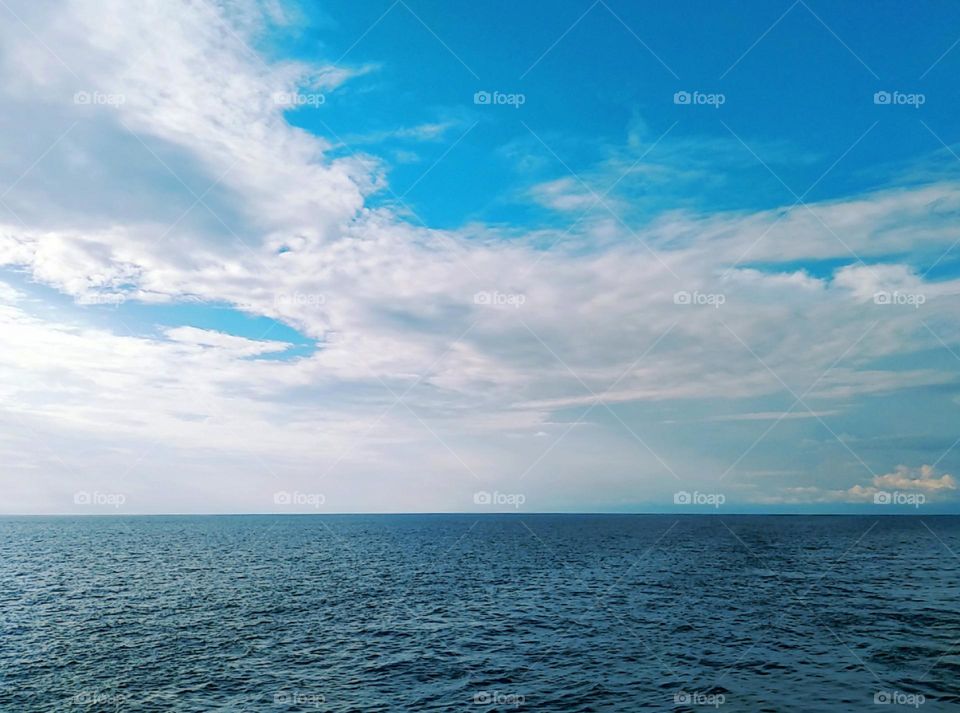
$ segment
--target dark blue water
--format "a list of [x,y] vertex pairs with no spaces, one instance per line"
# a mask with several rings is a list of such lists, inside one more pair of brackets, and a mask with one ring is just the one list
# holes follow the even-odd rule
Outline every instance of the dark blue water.
[[[634,711],[639,710],[810,711],[960,710],[960,517],[865,517],[439,515],[435,516],[0,518],[0,711],[511,711]],[[874,700],[894,702],[877,709]]]

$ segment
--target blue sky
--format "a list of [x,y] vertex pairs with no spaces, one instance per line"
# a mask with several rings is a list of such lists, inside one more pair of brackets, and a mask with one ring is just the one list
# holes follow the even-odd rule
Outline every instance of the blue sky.
[[[874,91],[895,89],[926,94],[922,118],[937,134],[949,134],[957,106],[951,79],[957,61],[939,56],[955,42],[960,9],[949,3],[926,4],[927,11],[905,14],[901,3],[884,3],[838,8],[829,4],[759,3],[647,6],[630,3],[496,3],[453,13],[445,3],[395,4],[384,2],[357,10],[348,3],[311,6],[292,43],[281,48],[317,60],[336,57],[343,63],[378,67],[318,110],[305,109],[290,115],[291,122],[322,135],[346,138],[430,124],[451,125],[433,144],[393,138],[377,142],[369,150],[387,155],[404,150],[419,154],[420,161],[390,165],[391,185],[400,194],[416,183],[407,201],[433,225],[458,226],[465,220],[504,221],[531,219],[517,195],[536,179],[587,173],[633,138],[646,146],[678,122],[669,143],[717,143],[711,156],[685,155],[681,160],[708,161],[724,187],[692,192],[689,185],[652,187],[663,194],[657,211],[690,204],[712,210],[762,208],[790,201],[791,195],[731,134],[741,135],[796,193],[803,193],[875,122],[881,122],[844,161],[844,170],[829,174],[807,197],[819,201],[886,184],[897,167],[904,171],[945,148],[919,123],[916,111],[888,111],[871,103]],[[693,111],[673,103],[673,93],[682,89],[724,93],[727,101],[717,111]],[[471,104],[472,94],[481,89],[526,95],[525,104],[510,112]],[[444,160],[421,181],[424,168],[446,153]],[[560,156],[554,158],[532,133],[540,135]],[[447,152],[453,140],[462,137],[456,151]]]
[[0,200],[0,316],[7,339],[0,361],[5,478],[10,512],[114,512],[119,494],[126,512],[444,511],[514,509],[574,511],[696,511],[696,494],[719,496],[726,511],[955,512],[960,365],[960,148],[957,130],[960,9],[953,3],[775,3],[487,3],[460,7],[441,2],[169,3],[143,10],[72,0],[57,13],[23,2],[2,10]]

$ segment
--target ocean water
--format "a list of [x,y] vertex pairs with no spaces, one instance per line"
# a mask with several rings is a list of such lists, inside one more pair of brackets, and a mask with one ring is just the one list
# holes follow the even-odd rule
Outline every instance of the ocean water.
[[0,710],[5,711],[685,711],[960,711],[960,517],[593,516],[515,515],[91,517],[0,518]]

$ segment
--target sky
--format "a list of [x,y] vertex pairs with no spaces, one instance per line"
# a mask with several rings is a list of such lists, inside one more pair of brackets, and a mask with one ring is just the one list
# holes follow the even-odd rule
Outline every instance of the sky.
[[827,3],[821,0],[643,3],[608,0],[454,3],[431,0],[292,2],[2,0],[0,9],[0,513],[450,512],[454,511],[958,513],[960,454],[960,105],[960,5],[950,2]]

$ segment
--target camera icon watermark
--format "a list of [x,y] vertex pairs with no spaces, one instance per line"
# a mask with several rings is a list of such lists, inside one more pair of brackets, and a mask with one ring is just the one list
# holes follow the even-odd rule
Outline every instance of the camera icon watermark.
[[912,306],[917,309],[926,302],[926,296],[921,293],[911,293],[895,290],[891,292],[887,291],[879,291],[874,294],[873,298],[873,302],[878,305],[899,305]]
[[526,295],[519,293],[505,293],[497,291],[480,291],[474,294],[473,299],[474,304],[483,306],[504,307],[512,307],[518,310],[526,301]]
[[99,293],[95,292],[79,295],[74,299],[74,303],[79,306],[110,306],[116,308],[125,302],[126,298],[125,295],[118,293]]
[[726,702],[726,698],[724,694],[720,693],[710,693],[699,691],[686,691],[680,690],[673,695],[674,706],[708,706],[718,708]]
[[75,105],[82,106],[90,105],[95,106],[105,106],[118,107],[126,103],[126,95],[117,93],[106,93],[98,91],[90,91],[82,90],[77,92],[73,96],[73,102]]
[[681,305],[704,306],[711,306],[718,310],[721,306],[726,303],[726,296],[721,293],[702,293],[698,291],[689,292],[684,290],[674,293],[673,298],[674,304]]
[[278,705],[304,707],[311,707],[318,708],[327,702],[324,694],[295,691],[278,691],[274,693],[273,699],[274,705]]
[[873,500],[875,505],[892,505],[911,506],[918,508],[926,502],[926,496],[922,493],[915,493],[895,491],[879,491],[874,494]]
[[718,508],[724,504],[726,500],[725,494],[719,493],[702,493],[698,491],[679,491],[673,494],[673,501],[675,505],[688,506],[710,506]]
[[473,104],[483,106],[511,106],[518,109],[526,102],[526,98],[524,94],[520,93],[504,93],[497,91],[490,92],[490,91],[481,90],[474,93],[473,98]]
[[311,507],[318,509],[325,504],[326,500],[325,495],[318,493],[304,493],[297,491],[278,491],[273,494],[273,501],[275,505],[287,507]]
[[717,109],[726,102],[726,98],[724,94],[720,93],[706,93],[698,91],[688,91],[682,90],[674,93],[673,98],[673,104],[683,106],[711,106]]
[[274,295],[274,306],[278,307],[285,306],[307,307],[314,308],[322,306],[326,304],[326,298],[324,294],[318,293],[307,293],[296,292],[292,293],[282,293]]
[[108,506],[118,508],[122,506],[126,501],[126,496],[121,493],[103,493],[96,491],[91,492],[82,490],[74,493],[73,498],[74,505],[85,506]]
[[473,699],[474,704],[487,706],[492,705],[500,707],[506,707],[511,706],[517,708],[524,705],[526,700],[524,694],[502,692],[498,690],[492,691],[479,691],[474,694]]
[[926,101],[925,94],[919,93],[906,93],[898,91],[876,91],[873,96],[873,104],[883,106],[911,106],[918,110]]
[[506,506],[518,509],[525,503],[526,499],[525,495],[520,493],[501,493],[498,491],[479,491],[473,494],[473,501],[475,505],[484,506]]
[[326,98],[324,94],[320,93],[280,92],[275,92],[272,96],[274,104],[286,108],[292,108],[311,107],[316,108],[326,103]]
[[887,691],[879,691],[875,692],[873,699],[874,704],[908,706],[917,708],[925,703],[925,695],[918,693],[909,693],[893,690]]
[[109,693],[90,690],[84,690],[76,693],[72,698],[75,705],[86,706],[95,706],[102,709],[111,708],[118,709],[122,708],[129,702],[129,698],[126,694],[120,693]]

